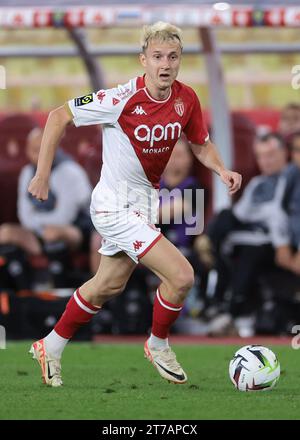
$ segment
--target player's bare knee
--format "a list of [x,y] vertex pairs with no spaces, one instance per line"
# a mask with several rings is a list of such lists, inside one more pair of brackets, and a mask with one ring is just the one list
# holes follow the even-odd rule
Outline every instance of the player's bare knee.
[[122,283],[118,283],[110,284],[112,283],[108,283],[106,284],[102,284],[95,292],[93,296],[93,300],[95,304],[97,304],[96,303],[100,305],[115,297],[119,295],[124,291],[126,284]]
[[106,300],[110,299],[119,295],[122,293],[124,289],[123,285],[118,285],[118,284],[116,285],[111,285],[104,290],[106,291],[103,291],[101,296],[102,298],[106,298]]
[[5,243],[11,240],[12,238],[13,231],[11,230],[13,229],[10,224],[6,223],[5,223],[0,226],[0,241],[1,243]]
[[192,267],[193,266],[187,265],[185,268],[180,270],[176,275],[172,281],[172,282],[174,289],[174,293],[179,301],[183,301],[186,297],[189,291],[192,287],[194,283],[194,271]]

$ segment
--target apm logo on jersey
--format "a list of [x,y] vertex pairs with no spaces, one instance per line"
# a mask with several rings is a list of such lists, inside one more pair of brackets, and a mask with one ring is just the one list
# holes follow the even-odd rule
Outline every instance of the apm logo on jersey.
[[139,125],[134,131],[134,135],[136,139],[142,142],[150,142],[150,147],[153,147],[155,142],[179,139],[181,132],[182,128],[179,122],[169,123],[165,126],[158,124],[154,125],[151,129],[148,125],[144,124]]
[[75,102],[75,107],[82,106],[87,104],[93,101],[93,94],[89,94],[84,96],[76,98],[75,97],[74,104]]

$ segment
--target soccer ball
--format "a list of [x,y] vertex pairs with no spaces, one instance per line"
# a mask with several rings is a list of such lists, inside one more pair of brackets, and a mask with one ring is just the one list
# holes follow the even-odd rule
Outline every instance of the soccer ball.
[[273,388],[279,379],[280,375],[280,365],[274,353],[269,349],[263,346],[257,345],[248,345],[239,349],[235,354],[229,365],[229,375],[232,382],[237,389],[241,391],[250,391],[269,390]]

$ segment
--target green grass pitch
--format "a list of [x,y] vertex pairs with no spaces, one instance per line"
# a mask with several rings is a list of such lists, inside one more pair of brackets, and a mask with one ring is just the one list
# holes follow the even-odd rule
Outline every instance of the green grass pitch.
[[300,393],[299,352],[288,346],[269,346],[279,358],[282,371],[281,377],[274,390],[265,392],[240,392],[235,390],[229,379],[228,372],[228,363],[238,346],[228,345],[217,346],[173,345],[178,359],[188,374],[189,380],[184,386],[171,384],[161,378],[155,369],[143,356],[143,346],[136,344],[110,344],[70,343],[66,348],[63,359],[63,374],[64,386],[56,389],[42,385],[40,370],[36,362],[27,353],[31,342],[10,342],[5,350],[0,350],[0,376],[1,380],[0,407],[0,419],[65,419],[130,420],[231,419],[300,419]]

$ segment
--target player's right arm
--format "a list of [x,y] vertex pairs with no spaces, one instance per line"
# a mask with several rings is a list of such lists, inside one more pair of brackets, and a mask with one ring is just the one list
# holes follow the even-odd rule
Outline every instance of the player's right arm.
[[48,197],[48,183],[52,165],[56,150],[59,140],[63,133],[66,126],[72,121],[76,127],[85,125],[104,124],[112,124],[116,123],[127,101],[121,97],[126,90],[129,98],[131,93],[135,93],[135,82],[131,81],[124,86],[118,86],[118,88],[103,90],[70,100],[65,105],[58,108],[50,113],[44,131],[38,162],[37,170],[35,175],[30,183],[28,190],[33,196],[40,200],[46,200]]
[[35,198],[42,201],[48,199],[49,180],[51,169],[58,144],[61,137],[67,125],[72,121],[73,117],[68,105],[68,103],[50,112],[45,127],[41,144],[36,172],[29,185],[28,190]]

